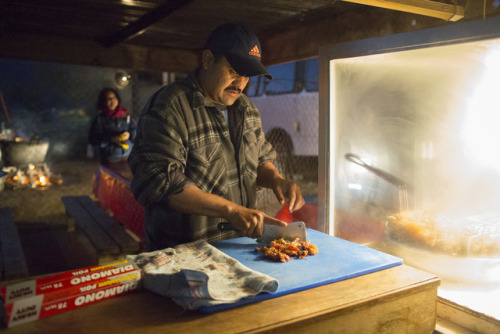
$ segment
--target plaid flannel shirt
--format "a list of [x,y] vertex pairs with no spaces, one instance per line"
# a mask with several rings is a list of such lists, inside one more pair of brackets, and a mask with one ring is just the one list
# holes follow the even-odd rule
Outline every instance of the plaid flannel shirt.
[[216,227],[222,218],[189,215],[176,212],[166,208],[165,199],[170,195],[181,191],[183,187],[194,184],[202,190],[225,198],[235,203],[251,208],[256,208],[257,187],[256,183],[257,169],[262,163],[275,160],[275,152],[267,141],[262,130],[260,114],[254,104],[243,93],[228,110],[230,127],[228,127],[223,115],[203,93],[193,73],[186,79],[163,87],[151,97],[144,108],[138,123],[135,143],[129,158],[129,162],[133,175],[131,189],[137,201],[145,207],[146,246],[148,251],[170,247],[183,243],[199,240],[212,241],[236,237],[234,232],[219,232]]

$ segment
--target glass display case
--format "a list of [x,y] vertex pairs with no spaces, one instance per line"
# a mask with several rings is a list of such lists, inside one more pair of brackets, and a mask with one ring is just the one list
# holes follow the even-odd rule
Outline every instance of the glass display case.
[[[336,236],[383,250],[403,258],[405,263],[439,275],[444,280],[440,294],[451,298],[458,291],[475,296],[468,306],[499,319],[500,311],[489,310],[477,297],[477,287],[500,296],[500,17],[460,23],[424,30],[328,46],[320,50],[320,173],[325,185],[319,192],[319,225]],[[461,299],[460,304],[470,303]]]

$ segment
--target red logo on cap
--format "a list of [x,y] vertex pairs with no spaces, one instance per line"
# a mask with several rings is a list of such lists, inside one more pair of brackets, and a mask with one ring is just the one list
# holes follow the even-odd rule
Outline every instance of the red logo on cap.
[[259,49],[257,45],[256,45],[249,51],[249,55],[256,56],[260,58],[261,57]]

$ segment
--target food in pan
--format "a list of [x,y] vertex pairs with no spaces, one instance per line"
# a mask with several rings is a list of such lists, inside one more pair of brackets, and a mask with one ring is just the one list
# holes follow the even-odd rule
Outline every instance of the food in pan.
[[318,249],[316,245],[310,243],[310,241],[301,241],[298,237],[293,241],[289,241],[282,238],[275,240],[271,241],[270,246],[257,247],[254,249],[258,252],[262,252],[264,257],[274,261],[281,262],[287,262],[294,258],[302,259],[306,256],[314,255],[318,253]]
[[406,212],[401,212],[388,217],[387,226],[387,231],[390,238],[401,242],[414,244],[428,248],[434,247],[436,243],[436,221],[433,216],[425,212],[414,212],[404,211]]
[[473,218],[452,219],[442,215],[436,215],[422,211],[405,211],[388,217],[386,225],[386,234],[389,240],[426,250],[451,255],[473,257],[497,257],[500,253],[500,225],[496,222],[481,221]]

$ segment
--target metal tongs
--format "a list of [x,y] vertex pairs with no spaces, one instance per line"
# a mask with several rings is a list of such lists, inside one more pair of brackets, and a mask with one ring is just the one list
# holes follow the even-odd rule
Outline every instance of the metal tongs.
[[400,211],[409,211],[408,196],[408,190],[412,188],[409,184],[393,175],[389,173],[378,168],[372,166],[363,161],[358,155],[351,153],[347,153],[345,156],[346,160],[356,164],[366,169],[376,175],[380,177],[390,183],[398,187]]

